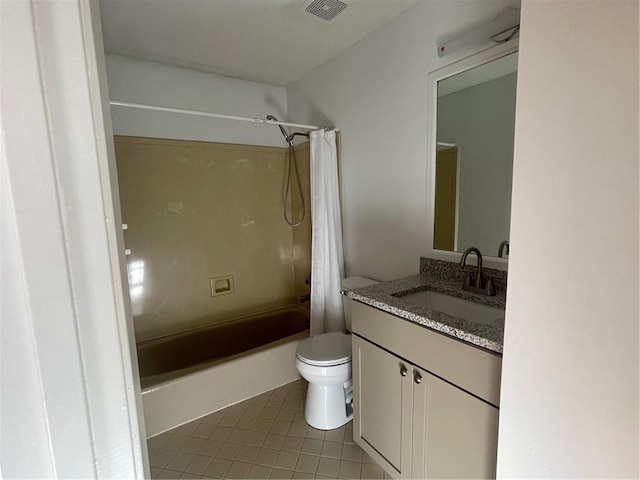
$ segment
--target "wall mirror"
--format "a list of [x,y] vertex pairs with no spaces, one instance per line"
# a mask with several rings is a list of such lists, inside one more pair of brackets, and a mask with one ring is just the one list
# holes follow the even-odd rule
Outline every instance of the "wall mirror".
[[445,252],[461,252],[472,246],[479,248],[483,256],[508,258],[510,222],[511,196],[517,71],[518,58],[517,45],[512,43],[499,46],[429,74],[430,100],[429,185],[429,238],[431,252],[443,252],[439,256],[447,256]]

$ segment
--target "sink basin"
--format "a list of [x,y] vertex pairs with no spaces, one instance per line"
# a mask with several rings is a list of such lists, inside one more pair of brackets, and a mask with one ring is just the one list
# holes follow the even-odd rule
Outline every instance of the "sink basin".
[[426,307],[453,316],[477,323],[484,324],[494,323],[497,320],[504,320],[504,310],[455,297],[431,291],[422,291],[415,293],[397,297],[416,305]]

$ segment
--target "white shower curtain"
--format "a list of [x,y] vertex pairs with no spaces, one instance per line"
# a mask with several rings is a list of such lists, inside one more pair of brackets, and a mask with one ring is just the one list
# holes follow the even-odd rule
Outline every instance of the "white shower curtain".
[[345,330],[343,302],[341,292],[341,282],[344,276],[344,268],[338,174],[336,139],[336,131],[317,130],[310,133],[311,149],[311,179],[312,247],[311,292],[311,335]]

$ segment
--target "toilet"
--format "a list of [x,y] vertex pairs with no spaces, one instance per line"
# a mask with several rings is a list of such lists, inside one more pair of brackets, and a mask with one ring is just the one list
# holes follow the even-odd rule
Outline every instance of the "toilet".
[[[305,410],[305,419],[308,424],[316,429],[325,430],[335,429],[349,422],[353,417],[352,397],[353,399],[351,335],[340,332],[334,332],[317,335],[299,343],[296,353],[296,366],[301,376],[309,382]],[[343,290],[351,290],[378,283],[372,280],[362,277],[350,277],[343,280],[342,285]],[[351,299],[344,297],[344,307],[346,330],[351,332]]]

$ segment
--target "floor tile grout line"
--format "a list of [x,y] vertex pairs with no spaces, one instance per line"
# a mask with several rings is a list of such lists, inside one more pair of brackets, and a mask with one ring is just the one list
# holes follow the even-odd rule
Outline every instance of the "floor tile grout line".
[[[191,464],[199,457],[207,459],[205,474],[216,459],[228,466],[225,474],[234,462],[260,467],[260,471],[269,473],[282,468],[275,465],[281,452],[286,452],[294,457],[295,461],[290,472],[300,472],[295,470],[302,455],[313,459],[309,465],[300,468],[314,469],[314,473],[304,473],[304,476],[312,477],[329,473],[318,473],[323,458],[336,463],[339,470],[341,462],[346,461],[359,465],[360,475],[364,468],[364,455],[348,436],[349,425],[340,428],[340,433],[332,433],[313,429],[302,422],[305,402],[304,387],[301,382],[293,382],[299,389],[290,384],[280,387],[195,420],[165,433],[167,438],[159,440],[150,439],[150,453],[166,452],[160,462],[163,467],[152,465],[158,475],[165,470],[176,472],[177,470],[166,468],[170,465],[177,467],[180,461],[189,460],[182,467],[182,473],[191,476],[198,474],[185,471],[190,468],[195,471]],[[274,460],[257,460],[262,449],[273,452]],[[339,451],[332,454],[325,450],[325,445],[335,444]],[[254,451],[247,457],[238,457],[245,446]],[[264,420],[257,431],[253,429],[257,420]],[[343,452],[355,450],[355,454],[343,456]],[[224,447],[226,458],[217,456]],[[303,425],[294,431],[291,426],[297,423]],[[253,432],[256,439],[248,441],[247,437]],[[270,414],[266,417],[260,416],[265,410]],[[174,458],[180,455],[179,460],[171,463]],[[247,410],[251,410],[252,415],[247,415]],[[202,437],[208,430],[210,435]],[[256,419],[243,422],[247,418]],[[208,426],[200,428],[203,423]],[[216,432],[218,428],[226,429]],[[249,442],[260,443],[256,445]]]

